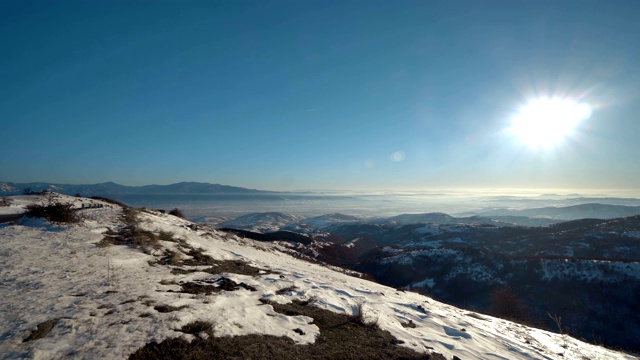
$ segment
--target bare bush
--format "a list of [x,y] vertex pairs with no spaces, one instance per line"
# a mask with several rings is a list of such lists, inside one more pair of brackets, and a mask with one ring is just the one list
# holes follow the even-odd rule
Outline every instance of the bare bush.
[[25,215],[32,218],[36,217],[41,218],[45,218],[51,222],[66,223],[72,223],[80,221],[77,213],[71,204],[54,203],[56,204],[44,205],[40,205],[34,204],[27,206],[27,211]]
[[175,208],[169,211],[170,216],[171,215],[182,218],[183,218],[184,220],[185,216],[181,210],[177,208]]

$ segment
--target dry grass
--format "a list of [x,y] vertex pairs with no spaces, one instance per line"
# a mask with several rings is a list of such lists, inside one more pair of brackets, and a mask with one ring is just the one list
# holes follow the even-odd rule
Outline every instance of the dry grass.
[[101,241],[96,244],[99,247],[106,247],[112,245],[127,245],[131,247],[140,249],[147,254],[152,254],[156,251],[162,248],[159,240],[166,239],[167,234],[163,233],[157,234],[139,227],[139,216],[140,210],[128,207],[123,209],[121,217],[125,225],[120,231],[116,232],[112,230],[107,231]]
[[189,323],[183,326],[179,331],[189,334],[198,335],[204,332],[205,333],[211,336],[213,335],[213,324],[210,322],[197,320]]

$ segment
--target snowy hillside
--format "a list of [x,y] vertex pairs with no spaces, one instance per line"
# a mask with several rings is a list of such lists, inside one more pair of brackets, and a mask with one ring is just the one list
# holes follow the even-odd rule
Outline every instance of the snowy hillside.
[[[280,253],[278,245],[243,239],[169,215],[144,211],[124,210],[118,206],[94,202],[94,206],[77,211],[82,221],[72,225],[52,224],[39,218],[23,218],[15,224],[0,224],[0,358],[5,359],[25,358],[38,359],[83,358],[90,359],[124,359],[149,343],[177,337],[193,340],[210,336],[234,336],[261,334],[288,337],[301,346],[315,342],[322,334],[313,317],[298,315],[287,315],[277,311],[277,305],[300,300],[324,310],[355,316],[361,307],[365,322],[374,322],[399,340],[394,343],[423,354],[432,352],[463,359],[629,359],[634,357],[581,342],[575,339],[455,308],[414,293],[401,291],[357,278]],[[212,329],[200,333],[186,330],[195,321],[207,322]],[[57,201],[81,203],[82,199],[60,196]],[[36,329],[46,336],[38,339]]]
[[217,227],[222,227],[253,231],[262,232],[276,231],[279,230],[286,225],[300,221],[303,217],[277,212],[267,212],[265,213],[252,213],[241,216],[237,218],[220,223]]

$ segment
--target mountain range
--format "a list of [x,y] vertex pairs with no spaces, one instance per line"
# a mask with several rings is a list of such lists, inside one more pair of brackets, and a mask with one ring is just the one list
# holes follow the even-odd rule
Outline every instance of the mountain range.
[[36,192],[47,190],[67,195],[72,195],[79,194],[83,196],[105,196],[124,195],[147,194],[152,195],[175,194],[249,194],[272,193],[271,192],[225,185],[195,182],[181,182],[168,185],[156,185],[130,186],[122,185],[112,182],[108,182],[96,184],[58,184],[42,182],[26,183],[0,182],[0,195],[14,195],[24,193],[25,188]]

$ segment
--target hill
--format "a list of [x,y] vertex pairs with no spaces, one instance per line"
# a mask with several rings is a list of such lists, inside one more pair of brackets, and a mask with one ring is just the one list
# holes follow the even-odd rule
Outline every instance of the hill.
[[550,330],[557,329],[557,323],[547,315],[552,313],[562,317],[564,325],[574,336],[611,347],[640,352],[640,330],[636,324],[640,322],[634,295],[640,291],[640,215],[611,219],[584,219],[553,223],[546,226],[515,226],[492,217],[474,217],[458,218],[438,213],[397,215],[391,218],[359,219],[344,215],[319,217],[324,221],[314,222],[303,220],[300,225],[290,224],[280,229],[311,236],[311,244],[290,246],[291,252],[329,264],[345,267],[362,272],[389,286],[417,291],[449,304],[496,316],[505,316],[503,309],[496,308],[496,295],[508,288],[511,297],[518,300],[523,310],[518,316],[508,315],[508,319],[516,319]]
[[[484,216],[520,216],[551,219],[558,220],[571,220],[587,218],[608,219],[638,215],[640,215],[640,206],[620,205],[616,204],[598,203],[585,203],[585,204],[557,207],[553,206],[537,208],[516,210],[512,209],[494,209],[482,211],[479,213]],[[604,199],[602,200],[612,201],[612,199]]]

